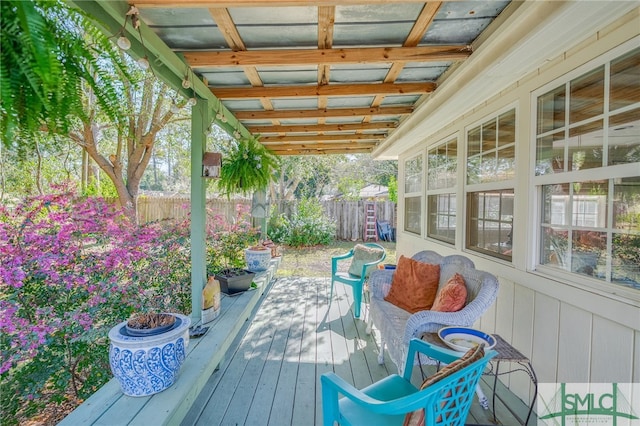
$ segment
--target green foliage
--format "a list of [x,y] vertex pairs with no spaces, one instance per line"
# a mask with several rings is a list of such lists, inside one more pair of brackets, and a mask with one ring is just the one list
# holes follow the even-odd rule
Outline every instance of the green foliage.
[[90,178],[89,182],[87,186],[84,191],[83,195],[88,196],[94,196],[101,197],[109,199],[114,199],[118,198],[118,194],[114,184],[111,179],[104,179],[100,182],[97,182],[95,178]]
[[395,203],[399,202],[398,201],[398,185],[397,180],[395,176],[390,176],[389,180],[388,185],[389,200]]
[[338,190],[342,195],[345,200],[349,200],[354,201],[359,199],[360,188],[361,189],[365,186],[365,182],[363,179],[359,179],[347,176],[344,176],[338,183]]
[[274,171],[278,169],[279,165],[278,157],[259,142],[257,137],[241,138],[234,147],[223,154],[221,174],[219,181],[221,191],[229,197],[235,193],[247,194],[257,190],[266,189],[269,184],[273,179]]
[[250,219],[249,206],[241,204],[237,204],[236,209],[236,217],[232,223],[228,223],[225,217],[208,212],[207,219],[207,275],[214,275],[220,272],[224,269],[245,267],[244,249],[253,245],[258,241],[259,231],[251,226]]
[[290,223],[288,218],[283,214],[276,214],[274,209],[269,219],[268,226],[268,236],[273,242],[281,244],[286,244],[289,236],[289,229]]
[[18,134],[27,140],[45,126],[49,132],[68,133],[73,116],[84,117],[82,82],[86,82],[93,90],[95,96],[105,113],[115,120],[119,115],[119,102],[113,81],[105,76],[102,58],[115,55],[108,39],[94,27],[84,15],[61,0],[47,1],[4,0],[0,2],[1,24],[0,91],[2,101],[0,127],[3,137],[3,143],[9,147]]
[[329,218],[325,216],[322,206],[317,199],[302,199],[299,203],[297,211],[290,219],[283,215],[272,215],[269,222],[268,231],[269,237],[272,241],[294,247],[322,245],[327,245],[334,241],[336,229],[335,224]]

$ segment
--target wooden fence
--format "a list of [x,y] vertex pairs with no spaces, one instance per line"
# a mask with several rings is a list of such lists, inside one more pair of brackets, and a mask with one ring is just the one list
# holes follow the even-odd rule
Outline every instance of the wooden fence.
[[[139,223],[145,223],[168,219],[182,220],[188,218],[190,211],[190,198],[186,197],[158,197],[140,196],[138,200],[137,210]],[[209,211],[215,215],[222,215],[226,217],[227,221],[232,222],[236,216],[237,209],[237,205],[240,204],[251,206],[251,200],[245,199],[234,199],[218,198],[216,199],[207,199],[206,206]]]
[[[365,201],[352,201],[331,200],[321,202],[328,217],[336,223],[336,239],[341,240],[359,241],[363,239],[365,219]],[[181,220],[188,217],[190,209],[190,199],[186,197],[162,197],[140,196],[138,200],[138,217],[141,224],[160,220],[171,219]],[[251,200],[245,199],[208,199],[206,203],[208,210],[216,214],[224,215],[230,223],[236,218],[237,204],[251,206]],[[388,221],[394,229],[396,225],[396,204],[389,201],[376,201],[377,221]],[[289,216],[296,210],[296,202],[285,202],[271,207]]]
[[[365,201],[337,201],[327,202],[324,206],[328,216],[334,220],[337,226],[336,234],[336,238],[340,240],[345,240],[358,241],[363,240],[365,223]],[[388,221],[391,226],[395,228],[396,219],[395,214],[396,214],[395,203],[388,201],[377,201],[376,204],[376,217],[378,221]]]

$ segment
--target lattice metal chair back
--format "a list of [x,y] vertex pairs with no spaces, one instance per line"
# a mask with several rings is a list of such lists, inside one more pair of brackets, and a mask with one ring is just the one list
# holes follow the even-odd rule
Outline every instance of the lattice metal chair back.
[[323,413],[323,425],[328,426],[337,422],[341,425],[391,425],[416,424],[451,426],[464,425],[471,406],[476,386],[489,360],[496,355],[496,351],[471,350],[460,359],[460,353],[431,345],[418,339],[412,339],[407,356],[412,358],[419,352],[446,364],[444,368],[417,387],[410,382],[414,363],[408,363],[403,375],[391,375],[361,390],[357,389],[333,373],[326,373],[321,376]]

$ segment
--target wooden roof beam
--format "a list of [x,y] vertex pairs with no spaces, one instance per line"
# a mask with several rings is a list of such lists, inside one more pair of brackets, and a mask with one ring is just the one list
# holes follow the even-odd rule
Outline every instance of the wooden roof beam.
[[260,142],[265,145],[269,145],[269,143],[296,142],[318,142],[341,141],[373,140],[385,139],[386,135],[385,133],[378,133],[376,134],[352,134],[330,135],[295,135],[275,136],[261,137]]
[[373,149],[346,149],[324,150],[302,149],[304,150],[299,150],[277,151],[273,153],[279,156],[298,156],[313,155],[315,156],[322,155],[353,154],[364,154],[371,153]]
[[[222,7],[272,7],[277,6],[281,7],[296,6],[309,6],[309,0],[129,0],[128,4],[137,6],[139,8],[199,8]],[[321,0],[313,2],[312,6],[333,6],[373,4],[389,4],[390,0]],[[405,3],[423,3],[425,0],[401,0]]]
[[331,49],[285,49],[238,51],[186,51],[181,53],[188,64],[194,68],[238,66],[277,66],[335,64],[370,63],[415,62],[454,61],[466,59],[471,53],[471,46],[465,45],[436,45],[432,46],[400,47],[347,48]]
[[361,96],[381,94],[389,95],[422,94],[433,92],[437,84],[430,82],[422,83],[385,83],[363,84],[338,84],[311,86],[241,87],[232,88],[218,87],[211,88],[212,92],[220,99],[274,98],[308,97],[325,96]]
[[255,120],[292,119],[340,117],[353,117],[371,115],[384,115],[389,116],[408,115],[413,112],[413,107],[376,107],[374,108],[347,108],[329,109],[307,110],[284,110],[262,111],[235,111],[234,114],[238,120]]
[[320,142],[307,144],[302,143],[298,144],[288,144],[266,145],[267,148],[271,151],[300,150],[305,149],[371,149],[375,147],[378,142],[373,142],[341,143],[327,143]]
[[352,148],[348,148],[316,149],[311,148],[299,149],[288,149],[272,151],[277,155],[280,156],[291,156],[314,155],[326,155],[349,154],[366,154],[372,152],[373,148],[367,148],[356,147]]
[[249,125],[245,126],[250,132],[255,134],[276,133],[301,133],[320,132],[343,131],[381,130],[388,129],[393,129],[397,127],[398,123],[393,121],[378,121],[367,123],[329,124],[307,125],[287,125],[271,126],[267,125],[263,126],[253,126]]

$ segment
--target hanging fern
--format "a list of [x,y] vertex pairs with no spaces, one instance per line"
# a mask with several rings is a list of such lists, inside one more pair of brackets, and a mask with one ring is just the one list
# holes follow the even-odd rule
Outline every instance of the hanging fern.
[[106,36],[97,30],[83,13],[61,1],[39,0],[32,1],[12,0],[1,0],[0,7],[2,37],[0,41],[0,93],[2,97],[0,108],[0,127],[5,145],[10,145],[17,134],[28,136],[45,128],[50,132],[67,133],[74,117],[84,117],[82,82],[89,84],[101,108],[115,122],[120,114],[120,102],[115,85],[103,68],[107,57],[110,64],[120,67],[121,62]]
[[279,158],[260,143],[257,137],[241,138],[232,149],[224,153],[223,158],[219,186],[223,193],[229,196],[235,193],[247,194],[257,190],[265,189],[274,178],[274,173],[279,167]]

